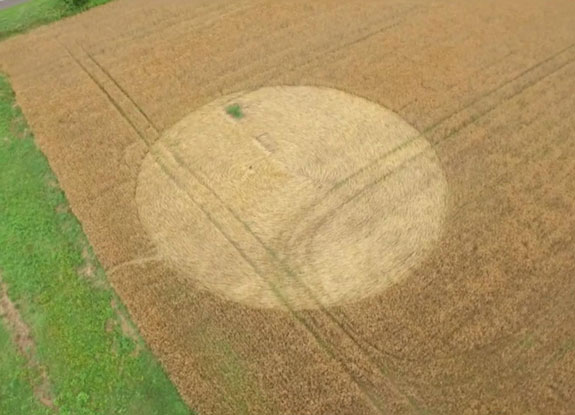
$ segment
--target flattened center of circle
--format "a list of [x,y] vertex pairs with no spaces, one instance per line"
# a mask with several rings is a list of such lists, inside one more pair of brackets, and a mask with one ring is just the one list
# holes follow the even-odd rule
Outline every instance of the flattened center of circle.
[[268,87],[218,99],[187,116],[163,134],[144,160],[138,180],[136,200],[141,220],[162,257],[185,278],[220,297],[254,307],[307,309],[357,301],[376,294],[402,279],[422,261],[440,235],[445,207],[446,181],[433,149],[419,133],[396,114],[372,102],[334,89],[311,87]]

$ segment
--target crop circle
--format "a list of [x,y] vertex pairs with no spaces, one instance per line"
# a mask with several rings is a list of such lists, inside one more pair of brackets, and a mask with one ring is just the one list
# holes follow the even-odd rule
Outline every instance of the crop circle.
[[[253,307],[303,309],[324,307],[357,301],[376,294],[402,279],[423,260],[441,234],[447,188],[445,178],[434,150],[421,134],[395,113],[365,99],[335,89],[302,86],[298,87],[268,87],[220,98],[190,114],[164,133],[151,148],[142,165],[138,180],[136,199],[140,218],[162,257],[185,278],[223,298]],[[241,117],[230,115],[231,104]]]

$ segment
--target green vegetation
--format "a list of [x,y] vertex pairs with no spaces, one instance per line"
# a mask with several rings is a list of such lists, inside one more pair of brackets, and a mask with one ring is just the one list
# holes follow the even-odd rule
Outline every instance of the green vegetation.
[[[154,357],[140,338],[124,331],[126,322],[131,324],[121,303],[107,283],[104,273],[93,254],[79,224],[69,211],[66,199],[41,152],[36,147],[7,80],[0,76],[0,214],[0,271],[10,297],[17,305],[34,338],[38,361],[47,371],[58,413],[62,415],[115,414],[186,414],[190,413]],[[55,413],[34,396],[33,386],[39,378],[18,350],[0,320],[0,414],[22,415],[27,414],[41,415]],[[26,3],[0,11],[0,39],[64,17],[110,0],[32,0]]]
[[243,112],[239,104],[233,104],[226,107],[226,113],[234,118],[239,119],[243,118],[244,116]]
[[73,10],[77,9],[81,9],[85,8],[88,4],[89,0],[62,0],[66,5],[69,9]]
[[41,405],[34,397],[30,381],[31,375],[26,367],[26,363],[22,357],[18,354],[14,345],[11,341],[9,334],[0,322],[0,414],[26,414],[43,415],[52,414],[48,408]]
[[[69,211],[66,199],[41,152],[37,149],[7,80],[0,76],[0,270],[10,298],[16,304],[34,339],[38,362],[46,369],[59,415],[124,414],[149,415],[156,414],[180,415],[190,413],[164,372],[140,338],[124,332],[121,319],[128,320],[119,300],[107,284],[104,273],[94,256],[78,222]],[[0,332],[0,414],[44,414],[47,408],[35,411],[39,404],[31,396],[29,374],[17,354],[16,349],[4,332]],[[6,400],[7,394],[16,398]]]
[[64,17],[75,14],[86,9],[106,3],[111,0],[29,0],[31,1],[5,9],[0,11],[0,39],[19,33],[21,33],[37,26],[58,20]]

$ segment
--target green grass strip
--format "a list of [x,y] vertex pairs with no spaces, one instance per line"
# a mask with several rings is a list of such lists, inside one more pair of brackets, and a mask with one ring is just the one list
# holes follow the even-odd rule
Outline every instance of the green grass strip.
[[12,341],[11,337],[0,319],[0,414],[23,414],[46,415],[53,414],[50,410],[38,402],[34,396],[31,385],[30,379],[31,375],[26,367],[26,363],[23,357],[19,355],[16,345]]
[[[67,208],[68,204],[43,154],[37,149],[6,78],[0,76],[0,270],[4,282],[9,288],[8,295],[17,305],[35,340],[38,359],[46,368],[60,415],[124,414],[145,415],[177,415],[190,413],[159,364],[140,339],[123,333],[118,315],[111,302],[121,303],[107,284],[102,269],[95,259],[79,223]],[[13,382],[10,391],[15,396],[22,396],[22,408],[0,413],[19,414],[36,414],[25,405],[30,405],[29,386],[24,382]],[[27,376],[18,374],[18,364],[11,359],[0,368],[1,378],[22,379]],[[92,267],[89,277],[82,275],[87,263]]]
[[69,16],[93,7],[109,2],[111,0],[88,0],[84,6],[80,8],[73,8],[69,6],[65,0],[32,0],[0,11],[0,40],[13,35],[24,32],[38,26],[62,19],[64,17]]

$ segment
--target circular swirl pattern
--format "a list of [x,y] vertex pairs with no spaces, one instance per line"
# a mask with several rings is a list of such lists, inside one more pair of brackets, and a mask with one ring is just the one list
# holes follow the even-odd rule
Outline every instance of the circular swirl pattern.
[[[197,110],[166,131],[151,148],[141,167],[136,196],[140,218],[163,258],[184,276],[221,297],[254,307],[307,309],[357,301],[380,292],[403,277],[424,258],[440,235],[445,207],[446,181],[433,148],[419,133],[396,114],[372,102],[334,89],[311,87],[267,87],[254,91],[223,97]],[[232,116],[225,111],[232,104],[236,104]]]

